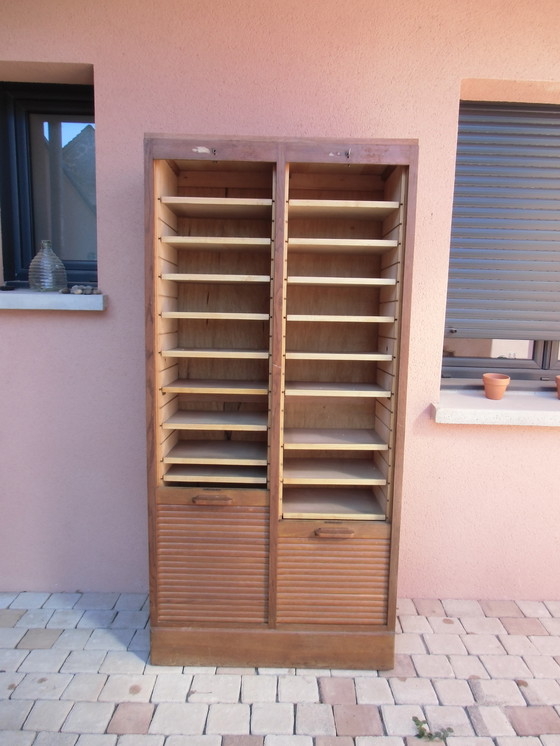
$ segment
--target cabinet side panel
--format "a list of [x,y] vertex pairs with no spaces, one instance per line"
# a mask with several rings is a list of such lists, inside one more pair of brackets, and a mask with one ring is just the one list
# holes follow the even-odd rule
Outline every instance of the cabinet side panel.
[[278,622],[284,624],[386,625],[390,543],[389,539],[350,539],[346,540],[317,538],[302,539],[298,538],[281,537],[278,549]]

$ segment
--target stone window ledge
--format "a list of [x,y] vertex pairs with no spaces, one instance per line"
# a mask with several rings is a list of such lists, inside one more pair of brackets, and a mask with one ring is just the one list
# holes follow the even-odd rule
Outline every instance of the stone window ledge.
[[107,296],[102,294],[93,294],[89,295],[79,294],[65,294],[54,292],[39,292],[24,288],[20,288],[10,291],[0,292],[0,310],[28,310],[51,311],[105,311],[107,304]]

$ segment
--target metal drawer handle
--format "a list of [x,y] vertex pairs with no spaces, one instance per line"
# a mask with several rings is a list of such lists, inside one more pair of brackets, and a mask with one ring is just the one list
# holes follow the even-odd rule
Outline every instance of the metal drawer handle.
[[217,495],[215,496],[202,494],[194,496],[192,500],[193,504],[199,505],[212,506],[227,506],[233,504],[233,498],[229,496],[225,495]]
[[342,539],[351,538],[356,534],[353,530],[349,528],[334,528],[322,527],[316,529],[314,533],[317,537],[322,538],[329,538]]

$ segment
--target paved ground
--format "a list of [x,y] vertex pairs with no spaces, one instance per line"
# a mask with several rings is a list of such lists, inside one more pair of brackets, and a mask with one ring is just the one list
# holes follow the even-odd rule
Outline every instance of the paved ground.
[[149,663],[146,595],[109,593],[24,593],[0,593],[0,746],[418,746],[413,716],[426,721],[429,734],[453,727],[448,746],[560,746],[560,601],[550,602],[431,600],[400,600],[397,666],[391,671],[153,667]]

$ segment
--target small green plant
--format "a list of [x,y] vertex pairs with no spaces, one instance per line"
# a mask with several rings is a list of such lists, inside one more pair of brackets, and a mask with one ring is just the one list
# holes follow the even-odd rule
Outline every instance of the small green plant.
[[418,731],[416,735],[417,738],[429,741],[441,741],[445,743],[448,736],[453,733],[453,728],[449,727],[443,728],[434,732],[430,731],[427,726],[427,721],[418,719],[415,715],[412,719]]

